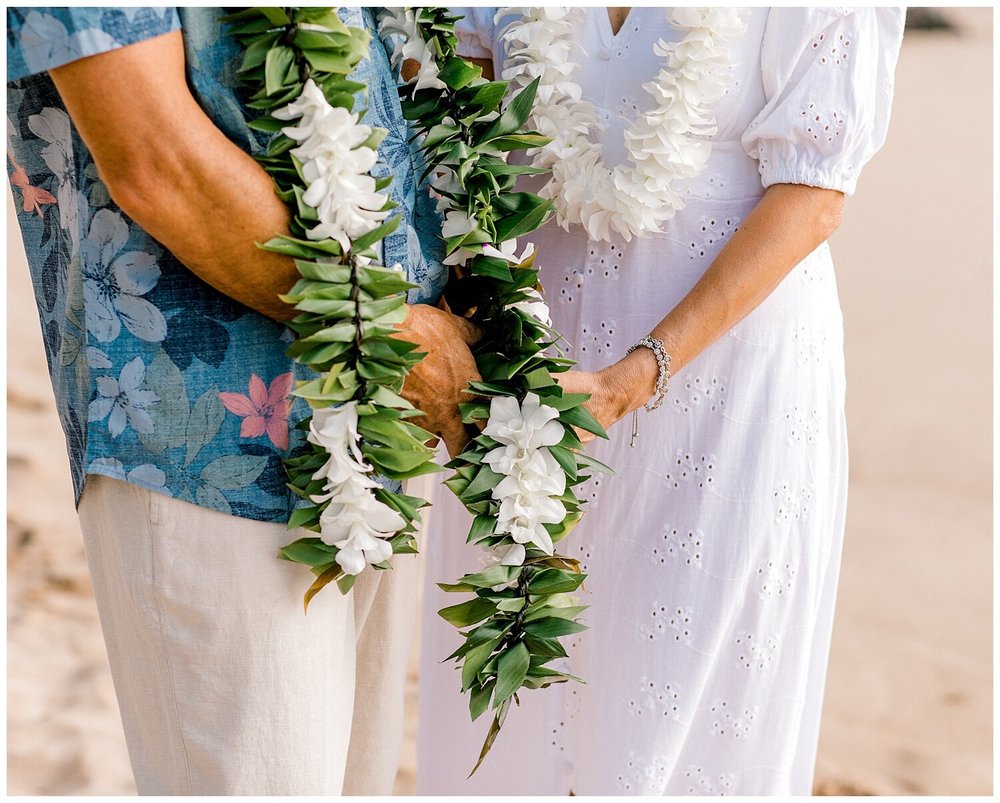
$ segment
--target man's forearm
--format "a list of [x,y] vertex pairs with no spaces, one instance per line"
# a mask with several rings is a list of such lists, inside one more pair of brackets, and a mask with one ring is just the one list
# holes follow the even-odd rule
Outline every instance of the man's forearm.
[[[274,319],[287,319],[295,313],[277,297],[293,285],[298,275],[290,258],[257,249],[256,244],[288,230],[289,213],[284,203],[276,196],[272,181],[254,159],[227,138],[202,111],[186,87],[172,87],[150,80],[149,86],[135,86],[149,71],[130,69],[130,60],[156,59],[162,75],[184,75],[184,52],[179,31],[72,63],[50,73],[116,204],[193,272],[221,292]],[[102,97],[116,96],[113,81],[129,82],[129,93],[136,101],[130,108],[102,102]],[[155,131],[155,136],[143,136],[143,131]]]

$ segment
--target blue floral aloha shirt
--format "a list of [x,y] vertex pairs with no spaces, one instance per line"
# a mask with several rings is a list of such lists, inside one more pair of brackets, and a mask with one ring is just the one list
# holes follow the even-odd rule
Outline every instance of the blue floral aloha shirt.
[[[181,28],[186,50],[188,82],[201,106],[232,141],[253,155],[266,150],[267,137],[246,125],[245,93],[236,75],[242,56],[238,43],[226,34],[219,8],[8,8],[8,160],[10,176],[39,312],[51,380],[67,441],[77,501],[87,474],[101,474],[229,514],[264,521],[286,521],[295,499],[287,490],[281,459],[303,442],[296,424],[309,413],[303,400],[289,400],[294,377],[306,378],[306,370],[285,356],[292,332],[205,285],[113,203],[46,70]],[[410,147],[386,47],[377,35],[373,8],[341,8],[345,23],[373,31],[370,55],[352,77],[368,86],[366,122],[387,129],[377,172],[395,174],[389,193],[404,214],[404,225],[384,241],[385,264],[401,263],[418,289],[411,292],[410,302],[436,302],[445,281],[439,218],[425,185],[417,185],[424,165]]]

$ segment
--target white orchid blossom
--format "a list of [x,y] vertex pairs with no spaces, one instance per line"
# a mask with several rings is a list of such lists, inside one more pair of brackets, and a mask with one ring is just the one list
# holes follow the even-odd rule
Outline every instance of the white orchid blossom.
[[535,289],[528,289],[523,292],[530,298],[509,305],[508,309],[516,309],[521,311],[548,327],[552,327],[551,315],[550,310],[541,293]]
[[299,120],[296,124],[282,129],[282,133],[300,144],[290,152],[302,163],[302,176],[307,188],[302,200],[315,209],[319,223],[306,233],[311,240],[335,239],[345,251],[350,248],[350,241],[373,230],[390,214],[385,208],[387,197],[376,191],[376,180],[368,173],[378,159],[377,150],[364,144],[371,138],[373,128],[358,122],[359,115],[331,105],[318,85],[311,78],[305,82],[300,98],[272,113],[279,120]]
[[415,10],[386,8],[380,16],[379,32],[384,38],[399,34],[403,37],[396,45],[391,57],[391,63],[395,68],[404,61],[411,59],[419,63],[420,67],[417,73],[409,79],[404,81],[405,85],[415,84],[413,92],[426,88],[446,89],[447,85],[437,77],[439,72],[434,52],[423,39],[419,32]]
[[483,432],[500,444],[484,457],[483,462],[503,477],[492,491],[492,497],[500,503],[496,533],[510,535],[515,544],[506,551],[501,562],[505,565],[522,565],[526,554],[525,545],[532,544],[547,554],[553,554],[553,543],[545,525],[562,522],[566,515],[565,507],[557,498],[565,492],[567,476],[547,447],[558,444],[564,436],[564,427],[558,420],[558,411],[542,403],[536,393],[528,393],[520,404],[515,397],[496,397],[491,401],[490,416]]
[[381,501],[374,494],[377,484],[369,475],[373,468],[365,461],[359,447],[357,401],[351,401],[340,406],[314,410],[307,441],[325,449],[329,456],[325,464],[313,474],[313,478],[325,480],[324,492],[310,497],[316,504],[329,503],[320,516],[320,540],[339,549],[335,559],[347,575],[358,575],[368,565],[388,560],[393,553],[389,539],[405,526],[405,521],[398,512]]
[[563,439],[564,429],[557,419],[559,415],[557,410],[541,403],[536,393],[528,392],[521,404],[514,397],[495,397],[491,402],[489,419],[483,433],[503,444],[519,446],[530,449],[558,444]]
[[483,254],[487,256],[502,259],[512,265],[518,265],[522,264],[526,261],[534,254],[535,248],[534,243],[528,243],[523,252],[519,255],[516,254],[517,248],[517,239],[511,239],[500,243],[499,247],[489,244],[483,245]]

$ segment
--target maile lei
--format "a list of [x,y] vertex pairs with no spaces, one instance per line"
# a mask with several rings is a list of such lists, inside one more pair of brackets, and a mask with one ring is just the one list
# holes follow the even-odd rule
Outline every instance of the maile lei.
[[574,363],[548,352],[560,338],[551,328],[533,264],[534,246],[519,247],[516,240],[541,225],[550,213],[552,203],[533,194],[513,191],[518,175],[546,172],[536,167],[507,164],[509,152],[546,146],[548,138],[523,130],[536,96],[537,81],[526,84],[502,107],[509,83],[483,80],[480,70],[456,54],[455,17],[442,8],[385,10],[380,21],[382,34],[402,36],[393,55],[394,63],[412,59],[418,69],[401,90],[403,113],[418,135],[444,218],[445,262],[456,267],[447,294],[452,310],[471,317],[486,334],[473,350],[483,381],[470,384],[472,399],[461,407],[465,422],[484,425],[481,432],[449,465],[457,473],[445,482],[474,516],[467,540],[484,548],[494,561],[486,569],[441,586],[445,591],[473,594],[469,600],[442,610],[439,615],[460,629],[465,642],[449,657],[461,663],[461,689],[469,693],[472,719],[492,709],[493,718],[478,762],[488,753],[520,688],[536,689],[573,678],[548,664],[567,655],[560,638],[586,629],[576,619],[584,609],[572,595],[585,579],[576,560],[555,553],[555,546],[581,518],[581,503],[572,489],[587,479],[589,470],[606,468],[582,453],[575,427],[606,437],[602,428],[582,405],[587,395],[563,393],[554,376]]
[[[569,369],[571,360],[544,353],[559,340],[549,325],[529,244],[518,256],[516,240],[544,223],[552,203],[512,189],[518,175],[540,170],[506,164],[508,152],[546,144],[547,138],[523,131],[537,87],[528,85],[504,106],[507,82],[482,80],[481,71],[456,55],[455,18],[442,9],[417,9],[383,15],[384,32],[404,34],[393,60],[413,57],[420,64],[418,75],[401,89],[404,114],[418,135],[446,216],[442,234],[455,274],[447,295],[454,310],[480,323],[486,335],[474,351],[483,381],[473,384],[461,414],[468,424],[484,423],[483,431],[450,465],[457,472],[447,483],[474,515],[469,541],[486,548],[495,564],[443,588],[475,595],[470,600],[443,610],[440,615],[461,629],[465,642],[451,657],[462,663],[462,689],[469,692],[473,720],[491,708],[495,714],[479,761],[486,756],[520,688],[539,688],[571,678],[546,664],[567,654],[558,639],[585,628],[575,620],[583,609],[571,595],[585,579],[576,561],[556,554],[554,546],[579,521],[581,504],[572,491],[598,463],[582,454],[574,426],[605,436],[600,426],[582,406],[586,395],[563,394],[553,375]],[[413,534],[423,500],[385,490],[373,478],[404,479],[434,470],[426,433],[407,420],[419,413],[399,395],[408,370],[419,360],[413,346],[393,336],[405,315],[406,282],[397,267],[379,266],[376,245],[400,223],[390,216],[393,204],[380,192],[389,182],[371,177],[383,131],[363,125],[353,103],[362,86],[347,77],[368,51],[369,33],[345,26],[331,8],[252,8],[227,16],[231,32],[246,48],[240,76],[255,90],[249,105],[263,113],[250,125],[275,135],[262,162],[293,212],[291,234],[274,238],[263,247],[293,257],[301,279],[284,298],[300,312],[290,325],[299,336],[289,352],[319,375],[294,391],[312,406],[307,453],[286,461],[291,487],[304,501],[289,523],[318,533],[285,546],[280,556],[310,566],[316,577],[305,601],[334,579],[345,594],[364,567],[388,568],[391,554],[414,551]]]

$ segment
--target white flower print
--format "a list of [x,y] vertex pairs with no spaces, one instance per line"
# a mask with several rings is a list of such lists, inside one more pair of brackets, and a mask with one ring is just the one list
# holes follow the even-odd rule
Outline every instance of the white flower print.
[[70,33],[62,21],[51,15],[33,10],[28,12],[19,33],[21,51],[26,65],[31,72],[41,72],[56,64],[61,64],[78,59],[82,56],[112,50],[120,45],[111,34],[99,28],[92,27]]
[[80,235],[79,224],[81,213],[86,214],[86,200],[76,188],[75,166],[73,157],[71,124],[67,113],[61,109],[46,107],[38,114],[29,116],[27,124],[30,131],[47,143],[41,150],[41,156],[56,178],[56,196],[61,228],[69,235],[72,245],[71,252],[74,256],[78,251]]
[[122,324],[135,336],[148,342],[160,342],[166,337],[167,325],[164,316],[152,303],[141,297],[154,288],[160,276],[160,270],[154,255],[141,251],[122,252],[129,235],[128,226],[119,213],[103,208],[95,213],[87,236],[81,245],[82,268],[86,306],[86,321],[88,329],[99,342],[111,342],[119,336]]
[[163,494],[172,495],[171,491],[166,486],[166,475],[164,471],[152,464],[146,463],[136,467],[126,473],[123,463],[116,458],[99,458],[92,461],[87,470],[92,473],[115,474],[131,483],[140,485],[151,489]]
[[148,410],[149,406],[159,401],[159,397],[152,391],[139,389],[145,379],[146,368],[140,357],[136,357],[124,366],[117,381],[111,376],[98,376],[96,380],[99,396],[90,402],[88,417],[90,422],[99,421],[108,416],[108,427],[112,438],[117,438],[125,429],[127,422],[137,433],[148,434],[153,431],[153,422]]

